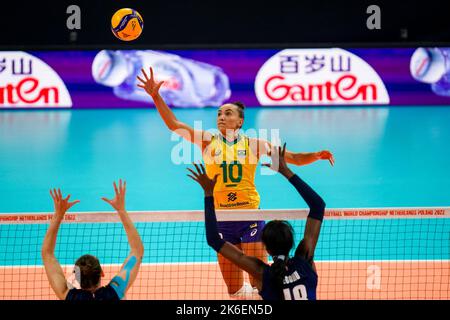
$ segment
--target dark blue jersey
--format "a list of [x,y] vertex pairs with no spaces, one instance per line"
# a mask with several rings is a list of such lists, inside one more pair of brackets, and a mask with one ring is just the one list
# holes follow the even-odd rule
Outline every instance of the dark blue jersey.
[[[287,265],[288,270],[287,271],[283,283],[283,300],[316,300],[316,290],[318,281],[318,277],[312,266],[312,261],[308,261],[300,257],[293,257],[288,260]],[[262,289],[259,293],[263,300],[280,300],[279,292],[273,287],[271,270],[268,264],[264,269],[262,281]]]
[[86,290],[78,289],[70,289],[66,297],[66,301],[87,301],[91,300],[102,301],[120,301],[119,297],[114,289],[109,285],[97,289],[94,293],[92,293]]

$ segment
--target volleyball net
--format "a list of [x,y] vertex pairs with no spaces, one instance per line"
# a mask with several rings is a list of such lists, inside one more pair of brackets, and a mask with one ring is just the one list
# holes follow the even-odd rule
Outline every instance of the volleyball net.
[[[315,255],[315,261],[319,278],[317,292],[317,299],[450,299],[450,208],[380,208],[376,209],[330,209],[326,211]],[[140,234],[145,248],[142,266],[135,282],[126,295],[126,299],[230,299],[217,260],[217,255],[206,243],[203,211],[165,211],[161,212],[129,212]],[[41,245],[53,213],[0,213],[0,299],[56,299],[46,277],[41,258]],[[68,212],[60,228],[55,253],[67,276],[68,282],[75,286],[73,274],[75,260],[83,254],[92,254],[99,258],[105,275],[101,284],[106,285],[117,272],[130,251],[124,229],[117,214],[110,212]],[[218,221],[288,220],[294,228],[296,245],[302,239],[308,210],[243,210],[239,211],[217,211]]]

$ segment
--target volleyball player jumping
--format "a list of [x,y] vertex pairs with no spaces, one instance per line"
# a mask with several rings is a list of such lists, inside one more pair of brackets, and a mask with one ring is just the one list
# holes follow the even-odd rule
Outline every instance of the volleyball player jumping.
[[[197,130],[178,120],[158,92],[164,81],[155,81],[152,68],[150,68],[150,78],[144,70],[142,70],[142,77],[137,77],[140,82],[138,86],[144,89],[152,98],[161,117],[169,129],[178,134],[188,141],[194,143],[201,149],[206,168],[206,172],[210,178],[219,175],[214,190],[214,205],[216,209],[258,209],[260,205],[260,198],[254,182],[256,169],[260,158],[264,155],[270,155],[271,145],[268,141],[261,139],[248,137],[240,132],[244,122],[244,106],[241,102],[228,103],[219,107],[217,117],[217,126],[219,133],[214,135],[207,131]],[[223,239],[235,245],[247,254],[255,256],[264,261],[268,260],[261,240],[261,231],[264,226],[264,221],[234,221],[232,222],[219,222],[218,228]],[[229,294],[236,297],[245,296],[252,293],[256,283],[250,274],[250,281],[252,286],[245,284],[242,270],[218,253],[219,265]],[[333,166],[334,162],[333,154],[327,150],[307,153],[295,153],[287,150],[284,154],[286,162],[297,165],[306,165],[319,160],[328,160]]]
[[247,255],[237,247],[221,238],[218,231],[214,203],[214,188],[218,180],[217,174],[212,179],[208,177],[203,166],[195,164],[196,172],[190,169],[190,177],[201,185],[205,194],[205,222],[207,242],[214,250],[253,276],[260,295],[264,300],[315,300],[318,277],[313,258],[320,231],[325,209],[325,204],[321,197],[306,183],[289,169],[285,161],[285,144],[283,149],[272,150],[272,164],[267,166],[279,172],[295,187],[310,209],[307,219],[303,238],[299,243],[293,257],[289,259],[289,253],[294,244],[292,227],[288,222],[277,220],[272,221],[266,224],[262,232],[262,240],[268,253],[272,256],[274,263],[270,266],[263,261],[255,257]]
[[131,250],[128,256],[121,267],[120,272],[105,286],[101,287],[101,279],[104,275],[103,271],[97,258],[91,255],[82,255],[75,263],[75,270],[78,270],[79,282],[82,289],[69,289],[63,270],[54,254],[58,230],[67,210],[80,201],[69,202],[70,195],[63,199],[61,191],[54,189],[50,191],[54,204],[55,211],[43,242],[41,253],[47,277],[53,290],[58,298],[62,300],[119,300],[123,298],[135,280],[139,271],[143,255],[144,249],[141,239],[125,208],[126,181],[122,185],[122,180],[119,180],[119,188],[114,181],[115,198],[111,199],[103,198],[101,199],[110,204],[117,212],[125,229]]

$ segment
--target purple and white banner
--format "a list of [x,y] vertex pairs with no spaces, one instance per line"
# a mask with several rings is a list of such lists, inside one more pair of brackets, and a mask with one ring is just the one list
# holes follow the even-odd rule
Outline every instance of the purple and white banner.
[[315,106],[390,105],[400,106],[417,105],[450,105],[450,48],[352,49],[323,48],[313,49],[258,50],[254,49],[216,50],[186,50],[164,51],[142,50],[60,51],[21,52],[17,51],[0,52],[0,108],[144,108],[153,106],[152,99],[137,85],[136,78],[143,68],[147,70],[152,66],[157,80],[165,80],[160,92],[169,106],[182,108],[216,106],[228,101],[240,100],[250,107],[282,106],[301,107]]

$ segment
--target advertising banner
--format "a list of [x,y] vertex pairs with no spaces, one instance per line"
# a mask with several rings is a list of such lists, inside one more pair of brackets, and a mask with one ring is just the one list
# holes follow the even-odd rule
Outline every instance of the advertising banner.
[[346,49],[334,48],[307,49],[261,50],[257,49],[175,50],[170,51],[134,50],[58,51],[23,52],[19,51],[0,52],[0,108],[145,108],[154,106],[152,100],[137,84],[136,76],[141,74],[141,69],[153,68],[156,80],[165,80],[160,93],[169,106],[177,108],[198,108],[220,105],[228,101],[242,101],[249,107],[273,107],[284,106],[297,107],[320,106],[328,107],[345,106],[371,106],[450,105],[450,48]]

